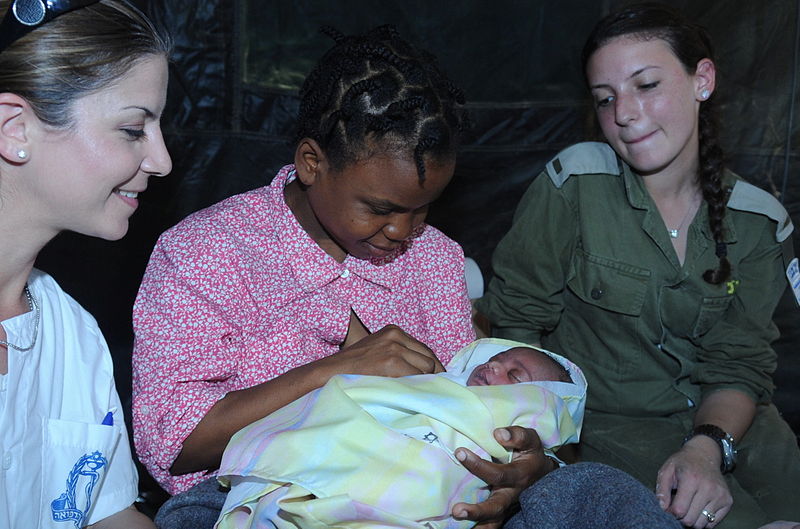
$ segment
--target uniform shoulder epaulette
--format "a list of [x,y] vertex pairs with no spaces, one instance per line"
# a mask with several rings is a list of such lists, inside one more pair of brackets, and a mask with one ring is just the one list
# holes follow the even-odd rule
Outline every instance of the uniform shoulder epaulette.
[[793,225],[788,213],[781,203],[774,196],[760,188],[744,181],[738,179],[732,190],[726,206],[731,209],[759,214],[766,216],[777,223],[775,236],[777,242],[782,242],[793,232]]
[[546,171],[556,187],[561,188],[566,180],[572,175],[591,174],[619,174],[619,167],[615,152],[608,144],[599,142],[583,142],[569,147],[563,150],[546,165]]

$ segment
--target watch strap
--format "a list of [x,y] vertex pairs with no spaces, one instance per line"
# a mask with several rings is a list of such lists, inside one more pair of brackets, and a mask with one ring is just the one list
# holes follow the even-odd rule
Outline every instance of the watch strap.
[[684,444],[697,435],[704,435],[714,440],[720,448],[722,456],[721,471],[725,473],[732,471],[736,463],[736,451],[734,438],[718,426],[711,424],[702,424],[694,427],[684,438],[683,443]]

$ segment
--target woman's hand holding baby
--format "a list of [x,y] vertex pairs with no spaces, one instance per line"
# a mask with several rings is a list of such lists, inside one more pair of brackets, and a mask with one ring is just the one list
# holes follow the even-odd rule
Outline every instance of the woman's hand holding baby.
[[491,486],[490,496],[483,502],[476,504],[457,503],[451,512],[456,519],[468,519],[478,522],[477,527],[483,529],[495,529],[501,527],[507,516],[510,508],[517,503],[520,493],[554,468],[552,459],[546,457],[536,430],[515,426],[505,428],[499,428],[494,431],[495,438],[502,446],[513,451],[512,462],[505,464],[499,464],[482,459],[468,449],[460,448],[456,450],[456,456],[469,471]]
[[439,373],[445,371],[444,367],[429,348],[403,331],[399,326],[387,325],[378,331],[365,337],[354,343],[343,348],[336,354],[318,361],[322,363],[331,363],[331,367],[338,373],[357,374],[396,377],[419,374]]

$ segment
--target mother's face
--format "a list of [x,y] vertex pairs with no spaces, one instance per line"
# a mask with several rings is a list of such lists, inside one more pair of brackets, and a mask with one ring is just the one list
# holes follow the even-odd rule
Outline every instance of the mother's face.
[[672,172],[695,175],[698,161],[698,119],[700,103],[709,97],[714,87],[714,64],[706,58],[699,62],[694,73],[689,73],[664,40],[654,38],[647,40],[635,37],[622,36],[612,39],[594,52],[587,64],[587,76],[600,126],[609,144],[639,174],[650,175]]

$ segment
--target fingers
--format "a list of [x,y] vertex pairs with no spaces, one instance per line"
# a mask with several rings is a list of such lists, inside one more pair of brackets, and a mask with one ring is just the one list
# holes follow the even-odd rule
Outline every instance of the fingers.
[[341,349],[338,354],[328,358],[332,361],[334,374],[345,373],[397,377],[409,375],[435,373],[444,371],[444,367],[429,348],[394,325],[388,325],[380,330],[357,341]]
[[[727,485],[718,467],[711,463],[696,451],[682,450],[670,457],[659,472],[657,483],[657,493],[660,501],[670,497],[666,511],[674,515],[683,525],[697,529],[713,528],[725,517],[732,507],[733,500]],[[674,496],[669,496],[674,489]]]
[[658,473],[655,493],[660,505],[661,509],[666,511],[670,508],[672,501],[672,492],[677,486],[675,467],[673,464],[669,462],[662,466]]
[[537,433],[531,429],[513,426],[506,428],[499,428],[494,431],[495,437],[501,445],[514,451],[511,463],[501,464],[495,463],[482,459],[468,449],[461,447],[455,451],[456,457],[468,471],[494,488],[503,487],[509,487],[522,491],[547,472],[551,468],[548,459],[543,452],[541,443]]
[[542,444],[537,432],[533,429],[516,426],[512,426],[504,428],[498,428],[494,430],[494,438],[505,448],[514,450],[519,452],[528,451],[537,451],[542,450]]
[[458,519],[466,519],[478,522],[477,527],[481,529],[496,529],[500,527],[511,506],[517,502],[521,492],[549,470],[551,461],[545,455],[538,435],[534,430],[513,426],[505,428],[499,428],[494,431],[495,439],[504,447],[514,452],[510,463],[500,464],[484,460],[468,449],[461,447],[455,451],[456,457],[468,471],[488,484],[491,492],[487,499],[477,504],[459,503],[453,506],[452,515]]
[[445,368],[430,348],[421,342],[409,335],[399,327],[394,325],[387,325],[375,334],[380,335],[385,334],[387,338],[397,343],[412,353],[406,356],[411,364],[420,369],[420,373],[435,373],[444,372]]
[[437,373],[445,371],[444,367],[432,351],[424,344],[409,335],[399,327],[394,325],[388,325],[364,340],[371,339],[375,341],[378,348],[387,342],[396,346],[394,350],[410,366],[417,370],[419,374]]
[[456,457],[468,471],[491,486],[507,486],[510,484],[507,478],[507,473],[503,468],[509,465],[496,464],[481,458],[466,448],[460,447],[455,452]]
[[454,505],[451,512],[454,518],[461,520],[468,520],[479,522],[479,527],[499,527],[504,519],[507,511],[510,506],[515,503],[517,496],[507,489],[494,491],[486,500],[478,504],[458,503]]
[[720,508],[718,510],[709,504],[699,512],[696,518],[692,517],[692,521],[680,520],[686,527],[690,527],[696,529],[713,528],[723,520],[730,510],[729,506]]

